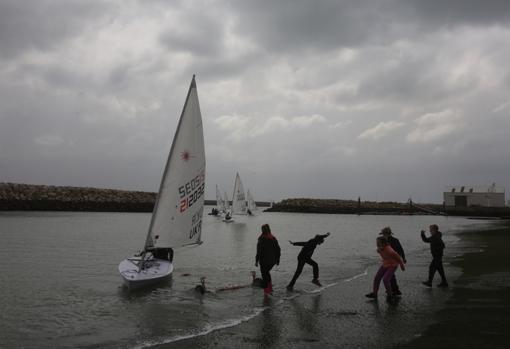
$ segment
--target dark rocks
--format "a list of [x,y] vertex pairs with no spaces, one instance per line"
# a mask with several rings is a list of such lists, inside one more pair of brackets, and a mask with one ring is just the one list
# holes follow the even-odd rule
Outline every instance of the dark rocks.
[[53,186],[7,183],[0,183],[0,210],[22,210],[65,211],[96,211],[127,212],[152,212],[157,194],[148,192],[76,187]]

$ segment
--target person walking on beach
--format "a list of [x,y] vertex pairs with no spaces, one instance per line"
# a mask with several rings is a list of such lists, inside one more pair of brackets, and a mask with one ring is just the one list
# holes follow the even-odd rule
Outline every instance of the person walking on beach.
[[305,264],[311,265],[313,269],[313,278],[312,283],[318,286],[322,286],[319,280],[319,268],[317,263],[313,260],[311,258],[317,245],[324,243],[324,239],[330,235],[329,231],[328,233],[322,235],[318,234],[313,238],[305,242],[293,242],[289,240],[290,243],[295,246],[303,246],[298,256],[298,263],[297,268],[293,277],[291,281],[287,286],[287,291],[292,291],[295,283],[302,271]]
[[373,291],[365,296],[376,300],[381,280],[383,281],[386,291],[388,300],[394,299],[395,295],[391,285],[391,280],[396,270],[399,265],[404,272],[405,266],[402,259],[397,252],[394,251],[385,237],[380,236],[376,238],[377,251],[380,255],[382,259],[382,264],[379,269],[374,278],[373,285]]
[[441,278],[441,282],[436,286],[441,287],[448,287],[448,283],[446,279],[442,261],[443,256],[443,252],[445,245],[442,239],[442,234],[439,230],[438,225],[434,224],[429,226],[429,230],[431,235],[430,237],[426,237],[424,229],[421,232],[421,237],[423,241],[430,244],[430,248],[432,256],[432,261],[429,266],[429,273],[428,280],[423,282],[424,285],[428,287],[432,287],[432,282],[436,271],[438,271]]
[[262,285],[265,295],[272,293],[272,283],[270,271],[275,265],[279,265],[281,251],[277,239],[272,235],[269,224],[265,224],[261,226],[262,234],[259,236],[257,246],[255,267],[258,267],[260,263],[260,268],[262,279]]
[[[404,264],[406,264],[405,253],[401,244],[399,240],[393,236],[392,231],[390,227],[386,227],[381,230],[380,236],[381,235],[386,238],[392,249],[399,254],[402,259]],[[402,294],[397,284],[396,275],[394,274],[391,280],[391,287],[394,295],[399,296]]]

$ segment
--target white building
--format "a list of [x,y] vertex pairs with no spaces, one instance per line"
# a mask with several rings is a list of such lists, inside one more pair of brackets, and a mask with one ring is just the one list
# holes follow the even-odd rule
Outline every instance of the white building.
[[494,183],[489,186],[456,186],[448,187],[444,193],[444,200],[445,206],[454,207],[505,207],[505,189],[502,187],[497,187]]

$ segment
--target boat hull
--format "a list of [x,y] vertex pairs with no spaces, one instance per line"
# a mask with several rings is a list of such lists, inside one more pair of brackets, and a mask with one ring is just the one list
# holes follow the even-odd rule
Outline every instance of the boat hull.
[[119,272],[126,286],[130,289],[137,289],[163,282],[171,278],[174,267],[171,261],[159,259],[151,259],[145,262],[144,263],[144,268],[140,269],[135,263],[139,263],[140,259],[135,257],[123,260],[119,265]]

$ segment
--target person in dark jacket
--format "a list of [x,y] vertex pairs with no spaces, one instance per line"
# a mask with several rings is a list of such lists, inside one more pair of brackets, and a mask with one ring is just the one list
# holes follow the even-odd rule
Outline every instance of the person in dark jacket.
[[275,265],[279,265],[280,261],[280,255],[281,251],[277,239],[272,234],[268,223],[261,226],[262,234],[258,237],[256,260],[255,266],[258,267],[260,265],[262,280],[262,286],[266,295],[272,293],[272,283],[270,271]]
[[[401,244],[399,240],[394,237],[390,227],[386,227],[381,230],[380,235],[386,238],[391,247],[402,259],[405,265],[406,262],[405,253]],[[399,296],[402,294],[398,286],[395,274],[394,273],[391,282],[391,287],[394,295]]]
[[432,283],[434,275],[437,270],[442,280],[438,285],[438,287],[448,287],[448,285],[445,274],[442,261],[443,252],[445,245],[442,239],[442,233],[438,230],[438,226],[435,224],[429,226],[429,230],[432,236],[426,237],[424,229],[421,232],[421,237],[423,241],[430,244],[431,253],[433,258],[431,263],[429,267],[429,276],[427,281],[423,282],[424,285],[428,287],[432,287]]
[[313,238],[305,242],[295,242],[289,241],[292,245],[297,246],[303,246],[298,256],[298,263],[297,268],[293,277],[291,281],[287,286],[287,291],[292,291],[295,283],[302,271],[305,264],[311,265],[313,269],[313,278],[312,283],[313,283],[319,286],[322,286],[319,280],[319,268],[317,263],[311,258],[317,245],[321,244],[325,241],[323,240],[331,234],[329,232],[323,235],[318,234]]

